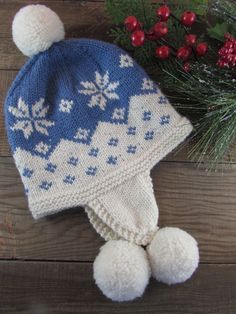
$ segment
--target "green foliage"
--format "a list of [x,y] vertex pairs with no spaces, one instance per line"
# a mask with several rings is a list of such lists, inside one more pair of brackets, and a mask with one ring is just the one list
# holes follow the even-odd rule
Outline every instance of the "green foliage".
[[132,15],[136,16],[139,20],[145,23],[145,28],[151,27],[153,24],[155,20],[155,10],[153,10],[153,6],[149,0],[106,0],[105,2],[105,6],[106,10],[111,18],[112,18],[112,23],[116,24],[117,25],[122,23],[123,25],[124,20],[127,16]]
[[224,40],[224,34],[228,32],[228,24],[225,22],[221,22],[223,23],[217,23],[212,27],[208,29],[208,34],[211,38],[216,39],[223,42]]
[[[190,155],[195,160],[199,162],[208,160],[213,165],[224,157],[236,136],[236,85],[235,68],[225,70],[218,68],[215,64],[218,57],[217,52],[220,44],[213,41],[209,48],[208,56],[195,61],[189,74],[182,71],[182,63],[173,58],[163,61],[158,60],[155,56],[155,47],[165,44],[171,45],[173,53],[179,47],[183,45],[184,37],[186,30],[175,18],[171,17],[168,21],[168,34],[164,39],[156,41],[146,41],[142,47],[135,48],[131,45],[130,34],[124,27],[123,22],[128,15],[135,15],[144,25],[144,31],[149,30],[157,20],[155,10],[165,1],[139,0],[106,0],[106,9],[114,26],[109,33],[116,43],[131,53],[138,63],[144,66],[149,75],[155,80],[162,83],[162,87],[176,107],[184,114],[190,116],[195,128],[194,136],[196,140]],[[168,4],[174,16],[180,18],[183,11],[190,10],[197,14],[197,22],[201,23],[198,32],[198,41],[206,41],[206,34],[218,41],[224,41],[224,35],[227,31],[236,37],[236,2],[229,0],[171,0]],[[207,61],[211,65],[206,65]]]
[[215,17],[215,23],[208,28],[208,32],[209,36],[220,41],[224,41],[224,35],[225,33],[229,33],[234,36],[236,37],[236,3],[235,1],[227,0],[213,0],[211,5],[209,9],[209,13],[213,16]]
[[232,143],[236,137],[236,86],[233,71],[229,70],[223,70],[212,66],[200,65],[197,62],[192,68],[191,75],[180,71],[177,75],[168,72],[168,77],[166,77],[166,82],[170,90],[174,90],[176,95],[171,97],[173,104],[185,113],[198,118],[193,122],[195,129],[195,136],[197,140],[190,153],[190,157],[199,162],[211,160],[213,166],[217,162],[223,159]]

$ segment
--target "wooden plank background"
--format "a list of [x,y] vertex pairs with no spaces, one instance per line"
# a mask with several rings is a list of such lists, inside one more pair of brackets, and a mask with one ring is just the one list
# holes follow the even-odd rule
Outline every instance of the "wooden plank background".
[[[74,208],[53,216],[36,221],[30,216],[21,181],[12,159],[4,131],[3,104],[8,89],[17,72],[26,60],[13,44],[11,37],[11,23],[15,13],[25,4],[34,3],[45,3],[59,14],[65,25],[67,38],[87,37],[112,41],[107,34],[109,22],[104,11],[104,1],[20,1],[0,0],[0,156],[0,313],[33,313],[157,313],[215,313],[230,314],[236,312],[236,168],[235,157],[233,153],[223,163],[219,164],[217,172],[208,173],[203,166],[198,168],[187,157],[188,147],[179,150],[169,156],[152,170],[155,193],[160,210],[160,226],[177,226],[191,233],[199,242],[201,261],[199,269],[192,278],[184,284],[171,287],[152,281],[143,298],[135,301],[121,304],[113,303],[105,298],[95,286],[92,276],[92,262],[103,242],[90,225],[82,208]],[[233,162],[229,163],[230,158]]]

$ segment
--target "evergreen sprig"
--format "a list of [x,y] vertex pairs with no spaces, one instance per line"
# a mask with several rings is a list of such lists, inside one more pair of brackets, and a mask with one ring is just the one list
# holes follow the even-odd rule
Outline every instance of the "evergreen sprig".
[[175,91],[175,95],[169,95],[173,104],[183,112],[192,117],[192,122],[195,128],[194,137],[198,139],[188,155],[194,160],[200,163],[204,161],[211,161],[212,168],[218,162],[224,158],[227,153],[230,146],[236,137],[236,79],[232,71],[220,69],[202,64],[196,64],[192,65],[191,74],[180,71],[177,75],[167,71],[166,81],[169,89]]
[[[143,46],[135,48],[131,45],[130,34],[124,27],[123,22],[128,15],[135,15],[144,25],[145,32],[156,22],[155,10],[165,1],[139,0],[106,0],[106,8],[114,26],[110,32],[115,42],[127,50],[147,71],[152,78],[161,84],[174,106],[190,117],[195,129],[193,145],[189,156],[199,163],[209,161],[211,167],[224,158],[236,137],[236,79],[235,68],[221,69],[215,65],[218,57],[217,53],[226,32],[230,32],[232,36],[236,36],[236,2],[229,0],[195,0],[191,1],[187,0],[169,1],[168,5],[175,16],[180,17],[181,12],[192,9],[197,15],[197,22],[201,23],[199,29],[203,29],[200,38],[206,40],[207,35],[218,41],[210,41],[208,57],[197,60],[191,65],[191,70],[188,74],[182,70],[182,63],[173,58],[160,62],[155,56],[155,47],[161,44],[147,40]],[[185,29],[172,17],[168,22],[168,35],[166,39],[175,49],[183,44]]]

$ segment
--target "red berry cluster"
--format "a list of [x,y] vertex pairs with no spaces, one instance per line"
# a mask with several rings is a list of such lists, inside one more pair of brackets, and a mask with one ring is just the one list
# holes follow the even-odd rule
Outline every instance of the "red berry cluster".
[[[162,60],[166,59],[170,57],[171,49],[170,45],[168,43],[163,45],[164,38],[168,33],[168,29],[167,22],[170,17],[177,19],[179,23],[186,27],[191,27],[196,19],[196,13],[189,11],[185,11],[181,16],[180,20],[179,20],[171,14],[170,8],[166,5],[161,5],[156,11],[156,15],[158,20],[153,26],[150,30],[145,32],[143,29],[143,24],[134,16],[129,16],[125,19],[124,24],[127,30],[127,31],[131,32],[131,41],[133,46],[136,47],[142,46],[146,40],[150,40],[155,41],[160,44],[161,43],[162,45],[157,47],[155,53],[157,58]],[[176,51],[176,49],[172,47],[173,53],[177,58],[186,61],[189,59],[193,52],[198,56],[202,56],[206,54],[208,47],[206,43],[200,43],[196,45],[197,37],[193,34],[188,34],[186,29],[187,34],[185,37],[185,44]],[[190,64],[185,62],[183,69],[188,72],[190,69]]]
[[232,67],[236,66],[236,38],[234,38],[229,34],[225,34],[225,41],[224,45],[218,52],[219,57],[220,57],[217,63],[218,66],[222,68],[227,67]]

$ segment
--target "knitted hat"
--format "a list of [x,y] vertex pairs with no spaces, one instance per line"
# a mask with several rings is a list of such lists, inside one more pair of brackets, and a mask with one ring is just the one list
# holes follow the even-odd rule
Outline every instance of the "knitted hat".
[[[84,206],[90,221],[100,235],[108,241],[104,246],[96,259],[94,266],[94,276],[97,284],[106,296],[117,301],[130,300],[142,294],[148,282],[151,273],[155,278],[168,284],[182,282],[191,276],[198,264],[198,251],[196,242],[191,236],[177,228],[164,228],[157,232],[158,212],[150,174],[150,169],[187,137],[192,129],[190,122],[175,111],[157,86],[126,52],[113,45],[94,40],[84,39],[65,41],[63,24],[55,13],[43,5],[31,5],[21,9],[16,15],[13,24],[13,39],[20,50],[26,55],[31,57],[18,74],[8,93],[5,104],[5,114],[8,139],[28,197],[29,207],[35,219],[61,211],[67,208]],[[148,245],[147,253],[140,245]]]

